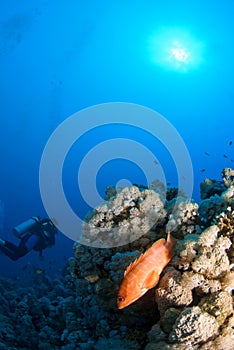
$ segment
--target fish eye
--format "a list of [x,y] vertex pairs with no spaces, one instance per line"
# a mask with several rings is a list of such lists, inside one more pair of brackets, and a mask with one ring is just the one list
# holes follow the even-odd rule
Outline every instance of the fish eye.
[[118,302],[121,302],[125,300],[125,298],[121,296],[118,296],[117,299]]

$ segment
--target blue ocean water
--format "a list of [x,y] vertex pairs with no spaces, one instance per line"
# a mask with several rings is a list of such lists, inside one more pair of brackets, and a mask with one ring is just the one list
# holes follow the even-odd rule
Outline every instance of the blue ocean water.
[[[0,184],[0,199],[4,206],[1,225],[1,236],[18,243],[11,231],[14,226],[33,215],[47,216],[40,194],[39,171],[42,153],[47,142],[56,128],[69,117],[82,109],[98,104],[113,102],[133,103],[145,106],[158,112],[175,128],[183,140],[190,155],[193,168],[193,198],[199,202],[199,185],[206,177],[220,179],[221,169],[233,166],[234,131],[233,126],[233,74],[234,48],[233,39],[233,2],[193,1],[127,1],[45,1],[21,2],[10,0],[1,4],[0,21],[0,101],[1,107],[0,130],[1,163]],[[101,125],[85,134],[72,146],[64,162],[63,183],[67,199],[78,215],[83,218],[92,207],[82,197],[82,193],[91,189],[78,186],[78,170],[88,153],[101,143],[118,138],[134,140],[152,152],[155,157],[155,179],[158,175],[157,166],[159,161],[167,183],[177,186],[178,177],[175,164],[166,147],[144,130],[131,126],[113,124],[110,115],[110,125]],[[25,281],[25,265],[45,269],[51,275],[59,273],[72,253],[73,241],[59,232],[54,247],[45,251],[42,262],[34,251],[17,262],[12,262],[0,254],[1,276],[12,275]],[[144,169],[126,155],[126,159],[115,154],[117,145],[113,144],[114,159],[102,162],[97,170],[94,187],[103,199],[105,192],[105,186],[120,184],[123,179],[132,183],[147,183]],[[87,167],[87,181],[91,174]],[[80,119],[81,126],[87,121]]]

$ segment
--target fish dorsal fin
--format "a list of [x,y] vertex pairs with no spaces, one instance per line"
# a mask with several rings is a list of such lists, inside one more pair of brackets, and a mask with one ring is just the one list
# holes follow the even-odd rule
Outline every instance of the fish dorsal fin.
[[166,239],[162,238],[157,241],[147,250],[142,254],[126,268],[124,275],[124,276],[134,269],[136,265],[140,263],[147,255],[151,253],[151,251],[160,247],[164,245],[166,241],[164,240]]
[[145,254],[146,253],[142,254],[134,261],[127,267],[124,273],[124,276],[134,269],[137,264],[143,260]]

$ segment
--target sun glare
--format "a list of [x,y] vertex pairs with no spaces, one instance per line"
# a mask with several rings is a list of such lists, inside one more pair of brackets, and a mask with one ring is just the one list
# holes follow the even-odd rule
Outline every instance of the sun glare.
[[150,49],[152,61],[156,64],[162,66],[166,69],[171,70],[182,72],[187,72],[192,69],[196,68],[204,61],[203,54],[203,49],[204,45],[200,41],[196,39],[188,32],[177,29],[166,29],[164,28],[150,38]]
[[172,43],[171,54],[171,58],[176,60],[180,62],[184,62],[185,63],[189,61],[190,53],[187,49],[180,44],[179,41],[175,41]]

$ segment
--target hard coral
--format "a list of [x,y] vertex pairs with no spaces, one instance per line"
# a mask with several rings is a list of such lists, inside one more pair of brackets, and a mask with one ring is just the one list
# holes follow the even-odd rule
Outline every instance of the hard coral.
[[202,311],[200,307],[196,306],[185,309],[176,320],[175,325],[174,323],[173,329],[169,336],[169,340],[172,342],[181,343],[187,343],[194,348],[196,345],[204,343],[210,339],[218,335],[219,325],[215,318],[206,312]]
[[[71,271],[76,283],[77,307],[83,315],[78,317],[83,329],[92,329],[93,349],[96,344],[102,344],[104,337],[120,336],[127,341],[136,341],[142,349],[166,349],[175,350],[200,349],[205,350],[210,348],[220,350],[229,349],[229,344],[233,343],[233,315],[234,259],[233,249],[234,237],[234,189],[231,184],[227,189],[224,184],[212,182],[208,191],[214,195],[202,201],[199,206],[191,200],[182,196],[165,202],[161,193],[157,193],[157,186],[152,190],[135,186],[116,192],[105,205],[101,206],[90,215],[86,223],[89,229],[101,231],[101,240],[113,233],[112,227],[119,228],[115,239],[129,235],[135,237],[131,229],[134,225],[140,228],[141,236],[133,242],[129,237],[128,244],[105,249],[85,247],[79,244],[74,245],[74,258],[71,262]],[[162,274],[158,285],[126,309],[118,310],[116,306],[116,297],[120,281],[127,266],[161,237],[165,237],[169,229],[173,230],[172,234],[179,239],[174,250],[174,256]],[[147,211],[155,222],[148,230],[150,221],[140,214]],[[226,347],[222,347],[222,338]],[[128,232],[123,231],[127,226]],[[97,238],[94,233],[93,240]]]
[[219,197],[226,188],[225,184],[221,181],[219,181],[211,179],[205,179],[200,185],[200,196],[202,200],[209,198],[217,194]]
[[221,325],[225,322],[228,316],[232,315],[233,311],[232,303],[232,299],[231,295],[227,292],[223,291],[219,291],[221,292],[216,292],[203,297],[199,303],[199,307],[204,311],[215,317],[216,321]]
[[229,187],[234,185],[234,170],[230,168],[224,168],[222,172],[222,178],[224,183],[226,187]]
[[[193,201],[183,197],[177,197],[172,199],[172,200],[168,202],[167,207],[168,221],[166,225],[166,230],[174,233],[175,237],[179,238],[183,238],[184,234],[196,232],[196,228],[198,217],[198,204]],[[180,234],[180,237],[177,236]]]
[[[227,255],[226,250],[230,247],[231,243],[227,238],[222,237],[217,239],[215,243],[211,246],[200,245],[197,258],[192,262],[191,266],[193,271],[200,274],[209,279],[216,278],[220,278],[224,276],[227,272],[229,268],[230,263]],[[208,239],[210,243],[210,239],[208,238]]]
[[163,275],[158,286],[156,289],[155,299],[159,309],[161,316],[168,308],[172,307],[180,307],[188,305],[192,302],[193,299],[192,294],[192,290],[185,285],[181,280],[181,273],[172,267],[168,267],[165,271],[164,277]]
[[166,211],[164,209],[164,203],[159,194],[152,190],[145,189],[141,192],[137,186],[123,188],[116,196],[112,197],[102,205],[96,207],[92,215],[87,216],[83,226],[83,231],[81,240],[83,244],[100,247],[111,247],[126,244],[133,241],[149,231],[153,226],[162,222],[166,215]]

